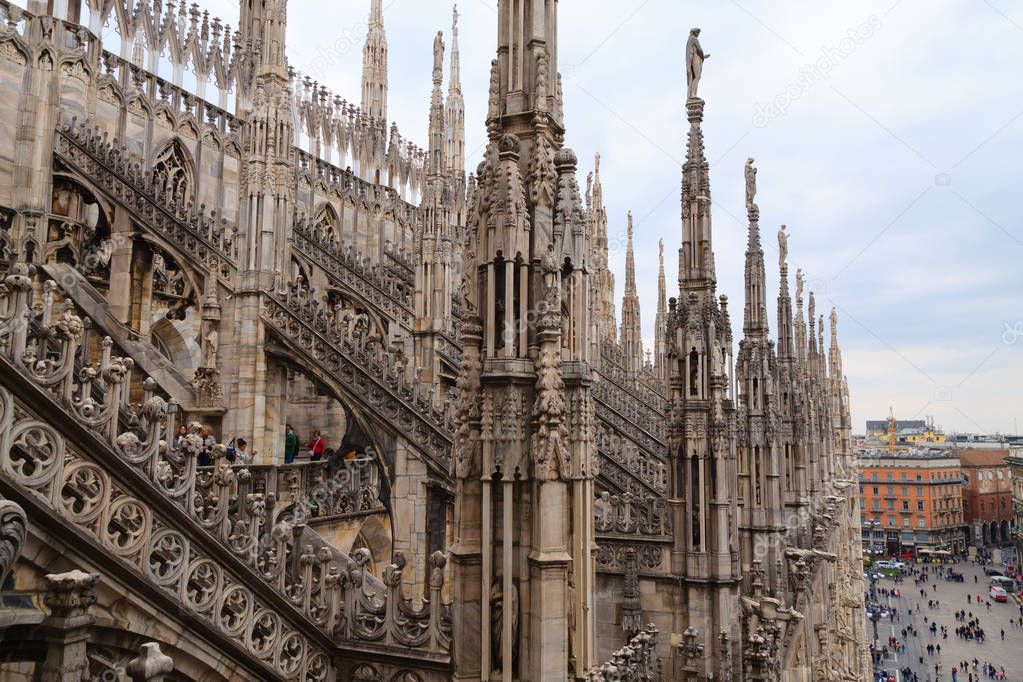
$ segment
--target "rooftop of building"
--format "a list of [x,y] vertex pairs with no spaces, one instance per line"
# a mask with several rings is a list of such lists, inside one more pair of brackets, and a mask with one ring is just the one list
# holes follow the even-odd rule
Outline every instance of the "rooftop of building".
[[876,468],[893,467],[924,467],[929,468],[952,467],[958,467],[960,463],[958,456],[953,453],[929,449],[925,450],[900,450],[893,455],[884,450],[865,449],[857,452],[861,468],[868,467]]
[[1006,449],[974,449],[961,449],[957,451],[962,466],[969,467],[1004,466],[1006,457],[1010,456],[1010,450]]

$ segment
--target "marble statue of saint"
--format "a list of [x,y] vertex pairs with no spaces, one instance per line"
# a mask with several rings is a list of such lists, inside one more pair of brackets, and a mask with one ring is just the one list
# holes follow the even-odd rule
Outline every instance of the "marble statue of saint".
[[704,53],[699,41],[700,29],[698,28],[691,29],[686,50],[686,62],[688,89],[688,98],[692,99],[697,97],[697,92],[702,73],[703,62],[711,55]]
[[782,225],[778,233],[779,253],[779,265],[783,267],[787,260],[788,250],[788,235],[786,232],[786,226]]
[[796,297],[797,301],[801,300],[803,295],[804,289],[804,282],[803,273],[801,269],[797,269],[796,278]]
[[492,657],[495,670],[503,670],[503,646],[502,637],[504,633],[504,608],[510,609],[512,614],[512,630],[510,634],[512,639],[513,653],[513,662],[516,657],[514,653],[517,649],[519,624],[518,615],[518,592],[517,587],[513,582],[511,592],[506,600],[502,587],[503,579],[499,574],[494,579],[490,594],[491,604],[491,643]]
[[758,171],[753,165],[754,159],[749,157],[746,161],[744,170],[746,198],[746,205],[748,208],[754,205],[754,201],[757,191],[756,176]]
[[470,290],[471,290],[470,277],[467,273],[461,276],[459,287],[459,296],[463,305],[463,309],[466,313],[471,314],[475,312],[475,307],[471,299]]
[[208,368],[216,368],[216,360],[219,344],[219,336],[216,329],[211,329],[204,340],[202,358],[202,366]]
[[434,42],[433,53],[434,57],[433,76],[435,82],[441,80],[443,71],[443,59],[445,46],[442,31],[438,31]]
[[555,299],[555,293],[558,287],[559,271],[557,259],[555,255],[553,243],[549,243],[541,261],[541,267],[543,275],[543,290],[544,300],[550,301]]

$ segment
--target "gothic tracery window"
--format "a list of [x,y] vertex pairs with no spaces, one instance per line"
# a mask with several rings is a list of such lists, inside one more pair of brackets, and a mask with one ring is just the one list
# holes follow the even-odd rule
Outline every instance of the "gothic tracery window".
[[339,227],[339,221],[337,215],[330,206],[326,206],[320,213],[316,221],[316,229],[323,240],[329,243],[335,243],[338,241]]
[[191,196],[192,190],[191,167],[186,153],[178,141],[174,140],[163,149],[156,157],[153,170],[154,190],[155,195],[170,204],[184,205]]

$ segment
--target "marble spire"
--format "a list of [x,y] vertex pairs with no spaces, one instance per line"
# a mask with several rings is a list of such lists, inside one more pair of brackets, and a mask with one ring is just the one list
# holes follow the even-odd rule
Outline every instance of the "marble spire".
[[371,9],[368,22],[368,29],[363,51],[362,96],[362,112],[375,119],[387,121],[388,75],[388,47],[383,18],[382,0],[371,0]]
[[459,13],[456,4],[452,12],[452,23],[450,69],[450,79],[444,113],[445,127],[447,166],[449,170],[455,173],[462,173],[465,169],[465,110],[460,77],[460,56],[458,27]]
[[622,305],[621,342],[628,371],[637,372],[643,367],[643,352],[642,343],[640,306],[636,283],[635,269],[633,217],[630,211],[627,218],[626,272]]

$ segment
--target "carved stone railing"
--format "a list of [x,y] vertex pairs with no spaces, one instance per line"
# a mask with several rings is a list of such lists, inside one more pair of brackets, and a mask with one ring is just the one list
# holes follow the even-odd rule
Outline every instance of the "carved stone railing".
[[[364,571],[369,556],[346,557],[335,551],[304,551],[295,540],[305,531],[303,511],[289,482],[288,499],[279,483],[296,478],[279,470],[228,465],[223,445],[213,448],[214,465],[197,471],[196,460],[204,445],[199,423],[191,424],[184,439],[175,439],[177,406],[156,394],[156,381],[146,378],[142,404],[128,404],[133,362],[113,355],[112,342],[104,339],[100,361],[75,368],[86,326],[69,300],[56,307],[54,281],[44,282],[42,300],[33,312],[34,268],[18,262],[10,268],[0,289],[0,369],[8,378],[0,392],[0,475],[23,495],[90,538],[226,636],[244,642],[247,652],[282,676],[316,680],[329,679],[330,653],[324,642],[370,651],[384,643],[423,649],[404,653],[416,660],[446,660],[450,626],[445,606],[440,601],[441,584],[431,585],[431,600],[420,610],[411,609],[398,584],[385,584]],[[59,425],[48,422],[46,415],[62,415]],[[8,387],[19,381],[25,385],[16,393]],[[36,408],[20,404],[31,397]],[[442,566],[442,554],[432,560]],[[367,475],[366,488],[375,484]]]
[[76,117],[58,129],[55,152],[58,159],[84,175],[131,211],[140,226],[153,230],[170,244],[181,257],[200,264],[229,283],[236,268],[237,245],[235,228],[213,212],[207,212],[204,206],[196,207],[179,203],[170,205],[155,193],[151,171],[142,167],[141,160],[134,158],[115,140],[108,141],[106,133],[90,127],[86,122],[79,123]]
[[620,345],[608,340],[603,340],[600,345],[600,362],[599,373],[610,381],[620,386],[623,393],[632,395],[657,413],[663,414],[667,408],[667,400],[664,394],[664,390],[658,386],[653,375],[645,368],[635,374],[631,374],[626,370],[625,355]]
[[609,661],[589,671],[585,679],[589,682],[661,682],[661,664],[656,652],[658,630],[653,624],[649,624],[623,647],[614,653]]
[[310,518],[380,512],[387,509],[380,497],[381,489],[380,470],[378,464],[370,458],[336,462],[304,462],[281,466],[271,465],[250,465],[246,467],[252,480],[252,489],[257,493],[265,495],[275,493],[278,499],[286,499],[297,508],[304,510],[302,514]]
[[671,520],[666,499],[653,497],[647,498],[638,498],[628,493],[620,496],[605,492],[597,495],[594,507],[595,511],[595,529],[598,537],[625,539],[640,537],[670,539],[672,534]]
[[324,269],[329,279],[343,287],[351,289],[364,302],[408,329],[413,328],[414,312],[412,306],[413,287],[405,281],[387,273],[380,265],[370,265],[368,259],[355,252],[352,247],[332,239],[306,220],[297,220],[293,226],[294,245],[297,250]]
[[313,365],[313,374],[369,409],[368,418],[377,420],[392,431],[403,436],[424,453],[426,461],[436,473],[447,476],[452,434],[452,414],[450,406],[442,412],[433,406],[433,388],[423,389],[418,381],[409,380],[407,368],[378,345],[375,349],[368,347],[364,338],[350,338],[333,324],[332,311],[327,311],[314,293],[296,285],[289,285],[287,292],[271,291],[264,292],[263,320],[285,346]]
[[599,416],[606,415],[608,420],[613,420],[616,415],[617,420],[627,426],[631,438],[651,452],[660,452],[664,450],[665,433],[664,426],[666,422],[664,414],[648,408],[638,397],[622,392],[620,386],[616,384],[610,385],[606,380],[594,381],[592,392]]
[[597,439],[598,450],[603,456],[600,475],[624,492],[638,493],[642,490],[648,490],[658,495],[664,495],[667,489],[667,449],[665,445],[651,438],[621,415],[606,408],[604,404],[595,399],[595,412],[598,418]]

